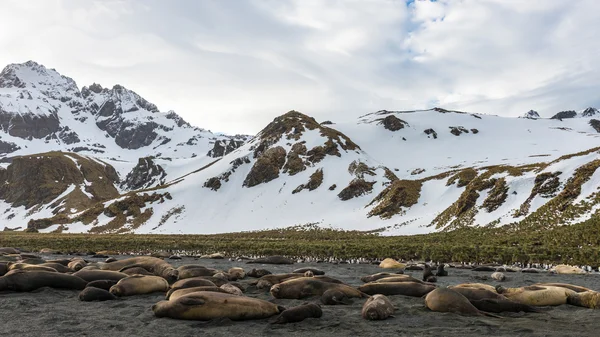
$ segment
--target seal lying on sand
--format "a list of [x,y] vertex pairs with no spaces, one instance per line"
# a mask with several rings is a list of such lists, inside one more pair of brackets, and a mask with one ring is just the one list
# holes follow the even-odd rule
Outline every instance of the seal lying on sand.
[[393,269],[395,268],[400,269],[404,269],[408,266],[405,265],[407,264],[401,263],[391,258],[387,258],[382,261],[381,262],[379,265],[380,268],[389,269]]
[[135,257],[121,260],[101,265],[101,269],[106,270],[118,271],[127,266],[138,266],[147,270],[157,276],[163,277],[165,279],[170,283],[175,282],[178,277],[178,271],[171,265],[167,262],[161,259],[147,256]]
[[505,288],[501,286],[497,286],[497,292],[505,296],[510,300],[518,303],[536,306],[556,306],[566,304],[569,296],[573,294],[578,294],[574,291],[566,288],[547,286],[542,287],[540,286],[530,286],[518,288]]
[[345,292],[337,289],[331,289],[324,292],[320,299],[322,304],[329,305],[347,305],[352,304],[352,300],[347,296]]
[[87,287],[82,291],[81,291],[78,297],[80,301],[101,301],[114,300],[118,298],[106,290],[94,287]]
[[395,310],[394,306],[389,299],[385,295],[377,294],[367,299],[362,308],[362,312],[361,313],[363,318],[369,320],[383,320],[387,318],[392,316]]
[[[187,288],[201,286],[217,286],[214,282],[210,281],[210,280],[199,277],[195,277],[193,278],[189,278],[177,281],[170,286],[173,288]],[[227,282],[223,280],[223,284],[227,283]],[[219,286],[222,285],[222,284],[217,285]]]
[[292,272],[295,273],[303,274],[308,271],[309,271],[313,273],[313,275],[325,275],[325,272],[319,269],[315,268],[307,267],[302,268],[296,269]]
[[408,275],[403,275],[403,272],[396,273],[382,272],[383,273],[379,273],[365,276],[361,277],[361,281],[366,283],[375,281],[383,278],[395,276],[402,277],[411,277]]
[[176,319],[197,320],[209,320],[221,318],[228,318],[232,320],[241,320],[262,319],[274,316],[284,311],[285,308],[264,300],[215,292],[195,292],[174,300],[157,302],[152,308],[156,317],[168,317]]
[[101,270],[81,270],[72,274],[89,282],[100,280],[109,280],[118,281],[129,276],[129,275],[115,271]]
[[165,299],[168,300],[174,300],[180,297],[187,295],[191,293],[203,291],[215,292],[226,293],[230,293],[219,287],[213,286],[199,286],[201,287],[182,288],[178,288],[170,289],[167,293]]
[[586,273],[583,269],[567,265],[561,264],[563,265],[557,265],[551,270],[558,274],[586,274]]
[[533,306],[528,305],[514,302],[507,299],[499,299],[485,298],[487,299],[475,300],[470,300],[471,304],[473,304],[478,310],[482,311],[495,313],[508,312],[531,312],[538,313],[543,311]]
[[212,276],[218,272],[217,270],[198,265],[184,265],[186,266],[181,266],[177,268],[178,274],[178,279],[180,280],[194,277],[205,276]]
[[147,294],[155,292],[167,292],[169,288],[169,284],[164,278],[157,276],[152,276],[134,275],[120,280],[116,285],[110,288],[110,293],[120,297],[125,296],[129,296],[143,294]]
[[579,293],[589,291],[594,291],[591,289],[580,286],[562,283],[535,283],[537,284],[533,284],[533,286],[543,286],[541,287],[548,286],[552,286],[566,288],[574,291]]
[[448,276],[448,272],[445,270],[444,269],[445,265],[443,263],[439,265],[438,264],[436,275],[437,277],[441,277]]
[[0,277],[0,291],[5,290],[12,290],[22,292],[29,292],[44,287],[49,287],[63,289],[68,289],[81,290],[85,288],[87,283],[86,281],[74,275],[43,271],[35,271],[13,270],[7,275]]
[[313,296],[322,296],[327,291],[333,289],[341,291],[348,297],[355,297],[359,298],[368,296],[355,288],[344,284],[325,282],[315,278],[307,278],[303,277],[301,278],[289,280],[272,286],[270,290],[271,295],[276,298],[295,299],[300,299]]
[[586,291],[584,292],[574,293],[569,295],[567,299],[567,304],[583,307],[594,309],[600,309],[600,293],[595,291]]
[[360,291],[370,295],[380,294],[388,296],[393,295],[402,295],[416,297],[421,297],[427,294],[436,288],[435,286],[415,282],[387,283],[380,283],[377,282],[373,283],[369,283],[362,285],[357,289]]
[[464,283],[462,284],[456,285],[453,287],[463,287],[468,288],[483,289],[488,290],[493,292],[497,292],[497,289],[493,286],[487,284],[479,283]]
[[253,270],[249,272],[248,271],[247,276],[255,278],[260,278],[266,275],[268,275],[272,274],[271,272],[265,269],[251,269]]
[[508,299],[504,296],[495,292],[489,290],[483,289],[464,287],[457,287],[451,286],[447,287],[455,291],[460,293],[464,296],[471,301],[475,300],[490,299],[494,299],[504,300]]
[[471,316],[480,316],[487,315],[485,316],[499,317],[494,315],[488,314],[481,311],[471,304],[468,299],[459,293],[449,288],[437,288],[426,295],[425,302],[426,307],[433,311],[442,312],[451,312]]
[[269,256],[271,257],[259,258],[249,261],[245,262],[248,264],[294,264],[294,261],[288,258],[281,256]]
[[108,291],[111,287],[115,285],[118,281],[110,280],[96,280],[98,281],[93,281],[88,283],[86,286],[86,288],[93,287],[106,290]]
[[323,314],[322,310],[319,305],[312,303],[305,303],[302,305],[287,309],[280,314],[277,318],[272,324],[284,324],[289,323],[300,322],[308,318],[320,318]]

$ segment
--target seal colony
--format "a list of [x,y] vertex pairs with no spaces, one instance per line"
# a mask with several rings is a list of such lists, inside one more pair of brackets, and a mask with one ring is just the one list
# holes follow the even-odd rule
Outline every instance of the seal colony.
[[[267,319],[274,324],[285,324],[326,317],[322,309],[327,306],[335,310],[336,306],[346,306],[356,302],[362,304],[362,310],[357,310],[356,315],[368,320],[380,320],[403,315],[391,301],[408,296],[418,298],[431,312],[448,312],[465,315],[498,317],[497,314],[512,312],[540,313],[551,309],[539,307],[569,305],[595,309],[600,307],[600,293],[593,289],[574,284],[554,282],[514,287],[467,282],[444,287],[432,282],[431,276],[445,277],[452,273],[452,266],[413,266],[412,270],[424,273],[421,279],[406,274],[389,258],[382,268],[387,272],[356,276],[356,280],[365,284],[354,286],[326,274],[323,270],[310,267],[303,268],[279,267],[278,273],[265,269],[254,268],[246,270],[239,265],[221,270],[197,264],[182,265],[177,268],[161,258],[146,256],[122,259],[111,259],[106,262],[93,262],[79,257],[62,260],[46,261],[38,257],[22,256],[14,250],[6,249],[12,253],[3,255],[12,261],[0,262],[0,291],[30,292],[44,287],[82,291],[77,298],[82,301],[126,301],[128,297],[155,293],[165,295],[164,299],[151,307],[154,316],[174,319],[207,321],[217,319],[244,320]],[[486,266],[473,274],[509,272],[506,268]],[[265,265],[273,264],[288,265],[290,260],[276,257],[263,259]],[[254,294],[270,296],[271,300],[255,299]],[[307,301],[300,305],[289,305],[299,299]],[[131,275],[124,272],[132,270],[141,271]],[[289,268],[283,273],[280,268]],[[497,278],[489,278],[500,283]],[[567,275],[580,273],[561,273]]]

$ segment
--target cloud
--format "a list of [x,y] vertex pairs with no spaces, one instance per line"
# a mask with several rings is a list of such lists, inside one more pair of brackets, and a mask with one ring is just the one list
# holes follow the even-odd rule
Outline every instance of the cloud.
[[194,124],[214,131],[255,133],[276,116],[292,109],[303,111],[321,120],[350,120],[372,110],[425,108],[437,105],[449,108],[513,116],[533,108],[548,116],[560,110],[584,108],[598,103],[600,44],[594,34],[600,30],[600,22],[595,16],[600,7],[596,0],[530,0],[526,1],[496,0],[463,1],[459,0],[417,1],[369,0],[362,1],[270,0],[233,2],[188,0],[173,2],[154,0],[109,1],[40,0],[36,1],[5,1],[0,16],[0,65],[33,59],[75,79],[81,87],[96,82],[108,87],[118,83],[134,90],[166,111],[172,109]]

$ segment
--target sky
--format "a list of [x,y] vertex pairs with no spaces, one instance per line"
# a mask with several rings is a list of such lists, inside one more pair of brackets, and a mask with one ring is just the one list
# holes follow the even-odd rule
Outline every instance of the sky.
[[191,124],[217,132],[254,134],[279,115],[291,110],[298,110],[319,120],[350,121],[363,114],[379,110],[409,110],[435,107],[506,116],[518,116],[533,108],[546,118],[561,110],[580,110],[590,106],[600,107],[600,0],[343,0],[101,0],[2,0],[0,14],[0,66],[33,60],[74,79],[80,87],[94,83],[107,87],[119,84],[133,90],[165,111],[174,110]]

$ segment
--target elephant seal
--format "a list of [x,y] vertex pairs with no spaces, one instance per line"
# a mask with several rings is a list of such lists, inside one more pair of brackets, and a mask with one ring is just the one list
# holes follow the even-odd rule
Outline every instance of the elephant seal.
[[68,259],[56,259],[52,260],[48,260],[43,263],[57,263],[61,264],[66,267],[68,267],[68,264],[72,261]]
[[45,266],[39,265],[30,264],[22,263],[9,263],[8,266],[9,271],[12,270],[17,270],[34,271],[32,270],[40,271],[57,272],[57,270],[53,268]]
[[351,299],[344,292],[337,289],[331,289],[324,292],[320,299],[322,304],[329,305],[348,305],[353,303]]
[[520,271],[523,273],[540,273],[541,271],[541,270],[534,268],[525,268]]
[[88,264],[83,260],[81,259],[76,259],[69,262],[68,267],[69,268],[75,271],[79,271],[80,270]]
[[496,270],[496,268],[489,266],[479,266],[471,269],[472,271],[485,272],[495,272]]
[[118,281],[129,276],[129,275],[119,272],[115,271],[103,270],[81,270],[72,274],[83,279],[88,282],[100,280],[111,280]]
[[313,272],[309,270],[310,271],[307,271],[303,274],[305,278],[306,277],[313,277],[315,276]]
[[504,281],[506,280],[506,276],[501,272],[495,272],[491,274],[491,278],[497,281]]
[[214,286],[199,286],[201,287],[181,288],[176,288],[170,289],[167,293],[165,297],[166,300],[173,300],[191,293],[203,291],[216,292],[225,293],[229,293],[222,289],[218,287]]
[[586,274],[586,273],[583,269],[572,266],[561,264],[563,265],[557,265],[551,270],[557,274]]
[[471,301],[474,300],[491,299],[495,299],[506,300],[506,297],[502,295],[497,293],[497,292],[484,289],[464,287],[459,287],[451,286],[447,287],[461,294]]
[[303,274],[307,272],[308,271],[312,272],[315,275],[325,275],[325,272],[319,269],[310,267],[306,267],[302,268],[299,268],[294,270],[292,273],[296,273]]
[[62,273],[74,272],[75,271],[59,263],[55,263],[47,262],[42,264],[39,266],[49,267],[55,269],[57,272]]
[[259,258],[245,262],[248,264],[294,264],[294,261],[288,258],[281,256],[268,256],[270,257]]
[[282,324],[300,322],[308,318],[318,318],[322,317],[323,312],[319,305],[312,303],[303,303],[305,304],[284,310],[276,319],[272,324]]
[[567,302],[568,304],[583,307],[594,309],[600,309],[600,293],[595,291],[584,291],[586,292],[573,293],[568,295]]
[[439,266],[438,264],[436,275],[437,277],[441,277],[448,276],[448,272],[444,269],[444,264],[440,264]]
[[383,278],[394,276],[403,277],[411,277],[408,275],[403,275],[403,273],[393,273],[383,272],[381,273],[380,273],[364,276],[360,278],[362,282],[369,283],[367,282],[372,282],[380,279]]
[[80,301],[87,301],[85,302],[94,301],[101,301],[114,300],[118,298],[108,291],[100,288],[92,287],[87,287],[80,292],[78,297]]
[[119,271],[122,273],[126,274],[130,276],[135,275],[154,275],[144,268],[140,267],[126,267]]
[[386,296],[395,295],[402,295],[416,297],[421,297],[427,294],[437,288],[434,286],[415,282],[387,283],[380,283],[376,282],[374,283],[369,283],[359,286],[358,290],[369,295],[381,294]]
[[377,294],[367,299],[362,308],[362,312],[361,313],[363,318],[369,320],[384,320],[389,317],[393,317],[393,314],[395,310],[394,306],[389,299],[385,295]]
[[233,267],[228,270],[229,277],[227,278],[232,281],[235,281],[239,279],[244,279],[246,276],[246,274],[243,268],[235,267]]
[[532,285],[533,286],[543,286],[541,287],[548,286],[552,286],[566,288],[574,291],[578,293],[590,291],[594,291],[591,289],[580,286],[562,283],[537,283]]
[[97,280],[95,281],[89,282],[86,286],[86,288],[91,287],[99,288],[100,289],[107,290],[107,291],[119,281],[109,280]]
[[178,280],[202,276],[211,276],[215,275],[218,271],[214,269],[212,269],[197,265],[189,265],[185,266],[177,267],[178,275]]
[[268,275],[272,274],[271,272],[265,269],[252,269],[248,274],[247,272],[247,276],[255,278],[260,278],[266,275]]
[[497,292],[497,291],[496,287],[487,284],[479,283],[462,283],[464,284],[459,284],[452,287],[461,287],[468,288],[483,289],[488,290],[492,292]]
[[[214,282],[210,281],[210,280],[199,277],[195,277],[197,278],[191,278],[180,280],[174,283],[171,287],[174,288],[187,288],[201,286],[217,286]],[[224,281],[222,282],[224,283],[217,285],[219,286],[224,284],[228,282]]]
[[46,260],[39,258],[27,258],[19,261],[21,263],[36,265],[39,265],[47,262]]
[[256,285],[258,289],[269,288],[274,285],[290,279],[299,278],[303,277],[303,274],[291,273],[289,274],[272,274],[266,275],[260,278],[256,281]]
[[420,265],[416,264],[411,264],[406,266],[405,270],[414,271],[420,271],[424,269],[424,267]]
[[497,291],[512,301],[533,306],[556,306],[566,304],[569,295],[576,294],[576,292],[567,288],[547,286],[543,287],[539,286],[530,286],[518,288],[505,288],[501,286],[497,286]]
[[178,277],[178,271],[169,263],[161,259],[148,256],[144,256],[140,257],[129,258],[101,265],[101,269],[106,270],[118,271],[127,266],[131,266],[136,265],[145,269],[157,276],[163,277],[165,279],[170,283],[175,282]]
[[355,297],[359,298],[368,296],[355,288],[344,284],[325,282],[315,278],[307,278],[304,277],[300,278],[288,280],[278,284],[273,285],[270,290],[272,296],[279,299],[300,299],[313,296],[322,296],[327,291],[333,289],[341,291],[349,297]]
[[117,259],[113,257],[110,257],[106,259],[105,262],[105,263],[109,263],[113,262],[118,261]]
[[22,253],[18,250],[12,247],[1,247],[0,250],[0,254],[4,255],[11,254],[18,254]]
[[370,283],[387,283],[406,282],[414,282],[424,284],[431,284],[412,277],[408,275],[400,275],[400,277],[391,276],[389,277],[382,278]]
[[426,295],[425,302],[426,307],[433,311],[440,312],[450,312],[470,316],[480,316],[487,315],[485,316],[499,317],[494,315],[485,313],[477,309],[466,297],[452,289],[446,288],[437,288]]
[[0,278],[0,291],[5,290],[11,290],[19,292],[29,292],[44,287],[48,287],[62,289],[67,289],[80,290],[84,289],[87,283],[86,281],[76,276],[68,274],[63,274],[55,272],[39,271],[34,271],[14,270]]
[[133,276],[129,276],[117,282],[118,283],[110,288],[110,293],[119,297],[153,293],[154,292],[167,292],[169,288],[169,284],[164,278],[157,276],[151,276],[135,275]]
[[232,284],[228,284],[230,283],[220,286],[219,288],[230,294],[236,295],[239,296],[243,296],[243,293],[241,289]]
[[404,269],[408,266],[405,265],[407,264],[401,263],[391,258],[387,258],[382,261],[381,262],[379,265],[380,268],[389,269]]
[[486,299],[474,300],[470,300],[471,304],[473,304],[478,310],[486,312],[498,313],[507,312],[528,312],[539,313],[543,311],[533,306],[528,305],[514,302],[505,298],[504,299],[484,298]]
[[436,282],[437,280],[433,274],[429,265],[427,264],[425,264],[423,271],[423,275],[422,280],[425,282]]
[[159,302],[152,307],[152,309],[156,317],[167,317],[176,319],[197,320],[201,320],[205,321],[215,319],[224,318],[228,318],[232,320],[242,320],[261,319],[268,318],[283,312],[285,308],[264,300],[215,292],[208,292],[204,291],[189,294],[173,300]]

